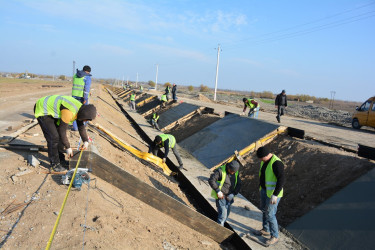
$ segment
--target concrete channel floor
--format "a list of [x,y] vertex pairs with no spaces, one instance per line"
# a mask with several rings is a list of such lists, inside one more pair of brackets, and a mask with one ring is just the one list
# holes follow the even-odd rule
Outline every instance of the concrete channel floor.
[[[235,201],[231,208],[231,213],[227,222],[251,249],[266,249],[263,246],[247,238],[246,235],[250,230],[262,229],[262,214],[260,210],[240,194],[235,199]],[[207,181],[211,173],[209,169],[205,166],[193,156],[177,144],[177,148],[179,151],[186,170],[182,170],[182,174],[192,183],[199,192],[209,203],[216,211],[215,200],[210,196],[211,192],[211,189],[208,184]],[[147,135],[152,141],[155,136],[162,132],[152,128],[142,115],[130,110],[128,106],[120,101],[124,109]],[[290,238],[280,231],[279,238],[279,242],[273,246],[268,247],[267,249],[292,249],[301,248]],[[178,166],[178,163],[172,152],[167,156],[173,163],[174,165]],[[251,208],[249,210],[245,209],[245,207]]]
[[374,249],[374,240],[375,232],[374,228],[375,218],[375,168],[368,173],[347,186],[332,197],[304,216],[298,219],[287,227],[287,230],[303,243],[313,249]]

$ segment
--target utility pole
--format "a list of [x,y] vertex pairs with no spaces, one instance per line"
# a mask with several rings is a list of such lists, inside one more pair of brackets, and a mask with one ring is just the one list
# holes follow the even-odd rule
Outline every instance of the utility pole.
[[156,64],[156,79],[155,86],[155,90],[157,90],[157,86],[158,74],[158,64]]
[[216,96],[217,88],[218,76],[219,64],[220,50],[221,52],[220,45],[221,44],[218,44],[217,53],[217,64],[216,71],[215,86],[214,97],[214,101],[216,101]]
[[75,61],[73,59],[73,71],[72,78],[74,76],[75,72]]
[[330,91],[331,97],[329,108],[333,109],[334,101],[335,94],[336,92],[334,91]]

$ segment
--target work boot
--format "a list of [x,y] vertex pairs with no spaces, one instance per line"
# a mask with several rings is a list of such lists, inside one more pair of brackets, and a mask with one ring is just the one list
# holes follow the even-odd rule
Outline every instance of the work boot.
[[273,245],[278,242],[278,238],[277,238],[273,236],[269,239],[265,241],[267,242],[264,242],[268,245]]
[[180,170],[184,169],[183,168],[183,165],[182,164],[177,168]]
[[52,164],[51,169],[52,170],[56,172],[62,172],[67,170],[60,164],[62,163],[58,163],[56,164]]
[[270,236],[270,232],[268,232],[263,229],[259,230],[254,231],[254,234],[258,236]]
[[280,123],[280,119],[277,115],[276,118],[277,119],[278,123]]

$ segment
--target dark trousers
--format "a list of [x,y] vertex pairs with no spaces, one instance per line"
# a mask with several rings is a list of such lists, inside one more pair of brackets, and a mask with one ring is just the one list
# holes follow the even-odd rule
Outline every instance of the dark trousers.
[[53,165],[57,164],[66,159],[63,153],[64,151],[64,147],[62,143],[60,141],[59,135],[57,130],[57,126],[55,123],[56,120],[50,116],[42,116],[37,118],[39,124],[41,128],[45,138],[47,142],[48,152],[48,156],[51,164]]
[[277,120],[280,122],[280,118],[283,114],[284,115],[285,106],[280,106],[282,105],[278,106]]
[[172,92],[172,94],[173,100],[177,100],[177,97],[175,92]]

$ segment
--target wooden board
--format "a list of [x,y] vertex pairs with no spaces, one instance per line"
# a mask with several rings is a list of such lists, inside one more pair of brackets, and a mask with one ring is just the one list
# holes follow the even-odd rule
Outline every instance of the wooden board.
[[[80,167],[85,167],[89,164],[92,169],[92,173],[98,177],[136,198],[185,225],[198,232],[209,237],[219,243],[229,239],[233,236],[234,232],[220,225],[214,221],[192,209],[155,188],[143,182],[129,173],[96,154],[92,152],[87,152],[83,155],[89,156],[88,162],[80,164]],[[87,157],[82,156],[84,160]]]

